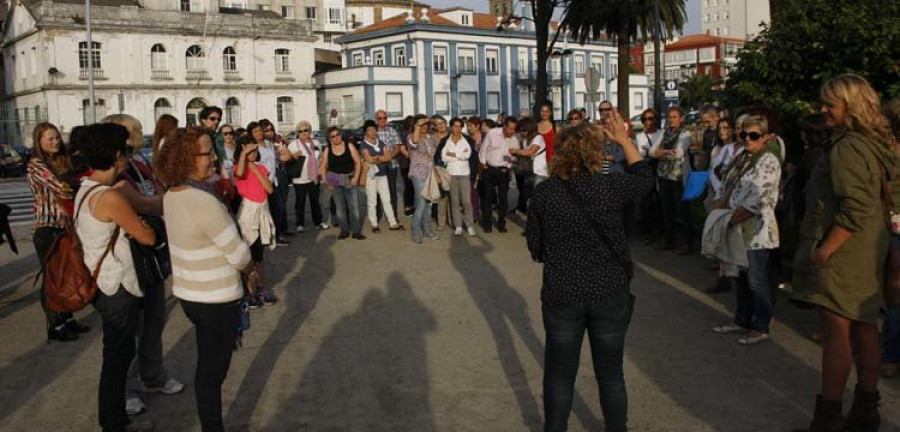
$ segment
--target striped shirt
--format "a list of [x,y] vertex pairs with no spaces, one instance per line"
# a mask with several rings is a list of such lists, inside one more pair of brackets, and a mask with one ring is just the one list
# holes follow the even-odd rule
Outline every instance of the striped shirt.
[[244,296],[239,271],[250,263],[249,248],[240,235],[236,225],[225,206],[209,193],[191,188],[180,191],[170,191],[163,197],[164,217],[167,228],[173,275],[173,295],[180,299],[201,303],[224,303],[239,299]]
[[33,230],[45,227],[62,228],[71,221],[70,211],[66,209],[64,202],[73,200],[71,187],[56,176],[44,160],[38,157],[32,157],[27,166],[27,180],[34,195],[33,209],[34,217]]

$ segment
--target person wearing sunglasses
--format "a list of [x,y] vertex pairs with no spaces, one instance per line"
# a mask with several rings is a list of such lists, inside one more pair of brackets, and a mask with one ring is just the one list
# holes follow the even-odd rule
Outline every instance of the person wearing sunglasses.
[[[640,119],[644,130],[635,134],[635,143],[639,153],[649,164],[651,171],[656,172],[658,160],[650,156],[650,150],[661,143],[663,136],[663,132],[657,128],[658,115],[655,109],[647,108],[641,114]],[[653,240],[659,220],[658,214],[660,206],[660,199],[655,180],[654,187],[639,201],[638,220],[645,244],[650,244]]]
[[[401,155],[401,149],[402,141],[397,131],[392,127],[388,125],[388,115],[385,110],[380,109],[376,111],[375,118],[377,129],[377,139],[384,143],[386,155],[389,159],[386,175],[390,198],[390,203],[393,214],[398,215],[397,208],[398,208],[397,181],[400,168],[399,156]],[[381,204],[379,204],[377,211],[378,220],[380,220],[384,212]]]
[[[198,115],[200,121],[200,125],[204,128],[212,141],[213,141],[218,160],[220,161],[224,160],[224,154],[222,149],[223,137],[216,133],[222,120],[223,113],[222,109],[216,106],[209,106],[203,108]],[[191,122],[187,125],[190,126]]]
[[567,117],[568,126],[573,127],[571,126],[576,126],[581,123],[584,119],[581,110],[577,108],[573,109],[568,112]]
[[329,225],[324,223],[320,199],[320,192],[322,175],[319,170],[320,143],[312,137],[312,125],[305,120],[298,123],[296,130],[298,136],[287,147],[292,159],[302,159],[303,163],[299,176],[291,180],[295,194],[295,214],[296,224],[295,231],[300,234],[305,230],[304,226],[306,218],[306,202],[308,196],[313,225],[321,230],[328,229]]
[[361,158],[355,146],[345,143],[337,126],[328,127],[327,134],[330,144],[325,150],[321,158],[319,172],[325,173],[326,187],[331,193],[333,199],[335,214],[333,216],[341,230],[338,239],[342,240],[351,236],[359,241],[367,239],[361,232],[361,224],[359,207],[358,188],[361,171]]
[[714,327],[714,332],[722,334],[740,334],[736,342],[742,345],[755,345],[769,340],[769,327],[772,316],[772,296],[769,283],[770,255],[772,250],[779,247],[779,232],[775,212],[781,179],[781,162],[776,150],[769,144],[774,135],[768,133],[768,121],[762,116],[749,115],[744,121],[740,137],[745,143],[745,149],[740,158],[735,160],[725,179],[723,194],[724,207],[731,210],[728,226],[739,226],[742,232],[744,241],[743,247],[747,250],[746,284],[737,284],[735,293],[737,301],[733,323]]
[[433,169],[434,163],[434,156],[437,152],[438,142],[433,135],[429,133],[430,127],[429,118],[422,114],[414,116],[414,128],[407,141],[407,145],[410,161],[410,169],[409,176],[413,183],[415,192],[415,207],[412,225],[412,240],[414,244],[421,244],[424,239],[438,240],[439,236],[431,230],[431,213],[432,203],[422,196],[426,180]]

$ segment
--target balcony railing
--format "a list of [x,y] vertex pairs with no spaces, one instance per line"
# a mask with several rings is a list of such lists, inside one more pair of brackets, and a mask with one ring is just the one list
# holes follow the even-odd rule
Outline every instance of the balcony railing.
[[276,71],[275,74],[276,81],[294,81],[293,73],[292,72],[288,70],[289,71]]
[[173,78],[171,78],[169,70],[151,70],[151,79],[156,80],[169,80]]
[[208,70],[188,70],[186,73],[186,79],[190,81],[203,80],[211,80]]
[[[93,78],[96,80],[100,80],[105,79],[103,69],[101,68],[93,68]],[[88,69],[80,69],[79,74],[79,79],[85,80],[89,78],[90,74]]]
[[241,79],[239,72],[240,71],[234,70],[225,70],[224,73],[224,80],[227,81],[240,81]]

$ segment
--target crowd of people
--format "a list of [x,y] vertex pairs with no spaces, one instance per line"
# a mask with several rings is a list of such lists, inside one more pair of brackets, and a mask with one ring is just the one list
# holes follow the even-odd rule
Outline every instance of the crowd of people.
[[[900,100],[881,105],[873,89],[861,78],[850,75],[832,79],[822,88],[822,111],[803,120],[804,151],[799,159],[790,161],[773,112],[758,108],[737,116],[712,106],[702,108],[702,131],[689,130],[680,107],[641,113],[642,130],[634,132],[608,100],[598,106],[599,117],[590,121],[583,110],[571,110],[561,126],[554,121],[552,104],[542,103],[536,115],[491,119],[415,115],[394,128],[383,109],[365,122],[359,142],[346,142],[339,127],[327,128],[324,144],[313,138],[311,123],[300,121],[291,140],[279,135],[266,118],[241,126],[222,124],[222,109],[207,106],[199,115],[200,125],[181,128],[173,115],[160,116],[153,131],[153,162],[142,156],[142,124],[132,116],[121,113],[71,131],[67,145],[55,125],[43,122],[34,129],[34,155],[28,165],[28,180],[35,196],[34,246],[41,264],[64,229],[73,225],[82,243],[85,266],[96,271],[98,294],[93,303],[103,322],[103,360],[99,388],[99,421],[103,430],[148,430],[152,426],[133,417],[146,410],[141,392],[181,393],[185,386],[169,375],[161,361],[166,292],[170,289],[197,330],[198,359],[194,384],[198,414],[204,431],[224,430],[220,392],[249,310],[279,302],[267,285],[264,255],[304,231],[338,229],[337,239],[366,240],[362,225],[368,220],[368,235],[380,235],[383,219],[389,231],[408,231],[413,245],[438,238],[445,227],[456,236],[507,232],[506,217],[517,212],[528,218],[524,234],[533,259],[545,265],[541,301],[547,337],[544,384],[546,431],[566,430],[583,334],[588,332],[607,431],[626,430],[627,398],[622,366],[626,333],[634,306],[627,236],[638,235],[661,251],[693,254],[700,246],[720,275],[711,292],[735,291],[734,322],[713,327],[715,333],[737,335],[736,343],[751,346],[768,341],[777,287],[788,280],[783,238],[797,238],[792,270],[795,299],[820,309],[819,339],[823,342],[823,385],[810,431],[877,430],[879,376],[895,376],[900,362],[900,311],[885,307],[880,294],[891,235],[880,193],[900,176],[895,137],[900,136]],[[45,307],[48,340],[71,342],[90,329],[67,314]],[[855,360],[859,382],[849,416],[840,415],[843,390]],[[293,226],[287,208],[290,189],[295,192]],[[519,192],[514,208],[508,208],[511,182]],[[881,339],[877,323],[884,310],[887,318]],[[361,193],[365,193],[365,216],[360,210]]]

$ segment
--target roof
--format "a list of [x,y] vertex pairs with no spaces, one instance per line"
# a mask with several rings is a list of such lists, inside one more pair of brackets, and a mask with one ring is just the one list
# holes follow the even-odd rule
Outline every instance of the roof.
[[[406,0],[378,0],[377,4],[382,7],[389,6],[395,6],[407,8],[410,7],[410,1]],[[373,0],[346,0],[346,7],[357,6],[375,6]],[[430,5],[414,1],[412,3],[412,7],[417,8],[430,8]]]
[[745,40],[737,38],[732,38],[720,37],[704,34],[695,34],[683,37],[676,42],[665,45],[665,51],[688,49],[714,45],[725,42],[745,43]]
[[[124,6],[141,6],[137,0],[91,0],[91,6],[117,7]],[[84,0],[53,0],[53,3],[83,5],[85,4]],[[35,6],[41,3],[43,0],[22,0],[22,3],[28,6]]]
[[[469,9],[459,7],[455,7],[450,9],[428,9],[429,24],[433,25],[463,28],[472,28],[484,30],[496,30],[498,22],[497,17],[489,14],[483,13],[473,12],[472,26],[464,26],[450,19],[443,17],[440,14],[452,11],[461,10],[469,11]],[[357,29],[351,33],[354,35],[360,35],[375,32],[381,30],[402,26],[406,24],[408,13],[405,13],[374,23],[368,26]],[[421,8],[413,9],[413,16],[417,23],[422,23],[421,18]],[[558,21],[552,21],[550,26],[552,30],[558,29]],[[513,20],[517,25],[521,25],[521,19]]]

